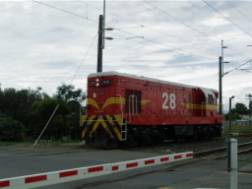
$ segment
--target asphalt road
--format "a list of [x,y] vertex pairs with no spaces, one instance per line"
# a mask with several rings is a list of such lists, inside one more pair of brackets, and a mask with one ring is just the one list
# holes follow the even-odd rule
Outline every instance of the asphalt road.
[[128,160],[149,157],[159,155],[159,153],[134,151],[134,152],[127,150],[108,150],[86,149],[74,147],[44,147],[34,148],[30,147],[0,146],[0,178],[4,178],[38,173],[59,170],[98,164],[105,163]]
[[[226,171],[226,160],[203,160],[181,166],[172,164],[159,167],[155,167],[122,173],[108,176],[104,176],[91,179],[68,183],[51,186],[43,187],[40,189],[108,189],[116,189],[120,188],[124,189],[128,189],[132,188],[137,189],[143,188],[158,189],[167,189],[176,188],[180,189],[197,188],[228,188],[229,178],[228,174]],[[0,147],[0,178],[3,178],[56,170],[78,167],[103,163],[120,161],[148,157],[155,156],[160,154],[156,152],[146,152],[123,150],[102,150],[71,148],[40,148],[36,149],[19,147]],[[249,167],[249,171],[243,172],[239,174],[240,189],[252,189],[252,154],[249,154],[250,159],[243,162],[240,166],[241,169],[245,166]],[[248,163],[251,167],[247,166]]]

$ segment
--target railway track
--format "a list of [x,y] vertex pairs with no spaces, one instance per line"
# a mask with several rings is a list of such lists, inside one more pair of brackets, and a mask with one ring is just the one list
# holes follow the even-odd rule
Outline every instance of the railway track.
[[[213,156],[215,158],[225,158],[227,155],[226,150],[227,152],[227,146],[221,146],[223,147],[209,149],[207,150],[199,151],[194,153],[194,157],[197,158],[205,157],[209,156]],[[238,154],[240,154],[252,152],[252,142],[247,142],[239,144],[238,145]]]

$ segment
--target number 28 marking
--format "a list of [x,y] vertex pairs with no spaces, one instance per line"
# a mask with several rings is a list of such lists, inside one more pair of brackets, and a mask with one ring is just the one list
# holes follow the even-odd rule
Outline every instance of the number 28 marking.
[[163,92],[162,95],[163,102],[162,107],[162,109],[166,110],[169,109],[176,109],[176,95],[174,93],[170,93],[170,94],[166,92]]

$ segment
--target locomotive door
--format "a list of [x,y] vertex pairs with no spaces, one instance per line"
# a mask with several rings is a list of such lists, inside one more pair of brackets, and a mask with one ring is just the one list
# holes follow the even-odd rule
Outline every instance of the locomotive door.
[[206,99],[204,94],[201,90],[197,89],[193,89],[193,105],[192,109],[194,117],[195,116],[205,116],[206,114]]
[[136,90],[126,90],[126,104],[125,108],[127,109],[124,111],[130,115],[136,115],[140,113],[141,111],[141,92]]

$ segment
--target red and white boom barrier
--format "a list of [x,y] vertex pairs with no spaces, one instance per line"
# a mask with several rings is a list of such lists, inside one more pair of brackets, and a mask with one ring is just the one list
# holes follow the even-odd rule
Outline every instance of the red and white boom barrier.
[[109,163],[91,166],[70,169],[57,171],[48,172],[37,174],[22,176],[3,179],[0,179],[0,189],[4,188],[9,189],[24,189],[33,188],[50,185],[67,182],[95,177],[105,175],[137,169],[142,168],[170,163],[193,158],[193,152],[185,152],[181,153],[171,154],[148,158],[126,161],[113,163]]

